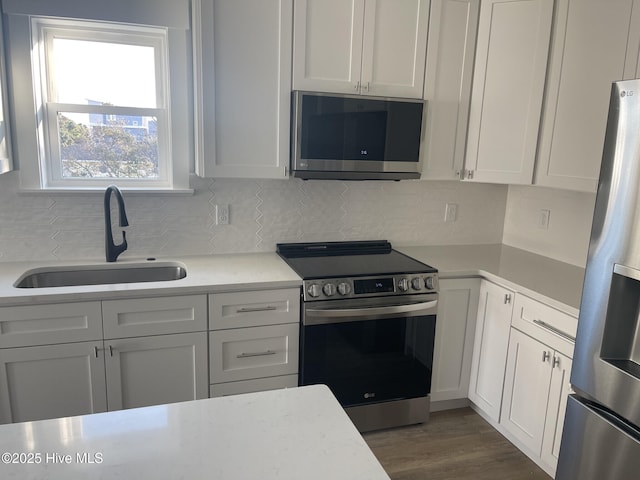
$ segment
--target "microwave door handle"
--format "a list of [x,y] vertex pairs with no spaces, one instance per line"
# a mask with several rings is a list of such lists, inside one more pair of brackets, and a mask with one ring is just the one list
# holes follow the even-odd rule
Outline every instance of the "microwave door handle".
[[[350,320],[356,320],[360,317],[368,317],[382,315],[399,315],[407,313],[411,313],[435,309],[438,302],[436,299],[431,301],[404,305],[398,305],[378,307],[357,308],[337,309],[313,309],[309,308],[305,309],[305,313],[314,317],[321,317],[325,320],[306,322],[307,324],[320,323],[332,323],[332,319],[337,322],[339,318],[346,318]],[[435,315],[435,312],[430,313]]]

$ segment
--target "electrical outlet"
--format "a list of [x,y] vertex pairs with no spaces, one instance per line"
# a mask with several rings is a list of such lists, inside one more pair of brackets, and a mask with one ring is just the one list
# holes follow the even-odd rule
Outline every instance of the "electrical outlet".
[[445,217],[444,220],[446,223],[455,222],[457,219],[457,214],[458,204],[452,203],[446,203],[445,213]]
[[550,210],[546,209],[541,209],[540,212],[539,222],[538,227],[541,229],[545,229],[546,231],[549,227],[550,217]]
[[230,223],[229,216],[229,205],[215,205],[216,211],[216,225],[227,225]]

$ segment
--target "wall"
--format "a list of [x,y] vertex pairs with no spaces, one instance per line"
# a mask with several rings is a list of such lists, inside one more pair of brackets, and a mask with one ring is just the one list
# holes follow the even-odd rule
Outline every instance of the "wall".
[[[206,179],[192,178],[195,195],[137,195],[124,193],[130,226],[127,230],[129,249],[121,258],[156,256],[160,258],[183,255],[240,252],[274,251],[276,242],[366,239],[388,239],[395,245],[459,244],[470,243],[499,243],[502,239],[507,193],[507,186],[443,182],[408,181],[396,182],[347,182],[333,181]],[[103,198],[101,193],[49,194],[18,192],[18,173],[0,175],[0,261],[80,259],[104,260],[104,233]],[[217,203],[230,205],[230,225],[215,226],[215,207]],[[445,202],[458,203],[457,222],[444,223]]]
[[[595,194],[539,187],[521,186],[509,186],[504,228],[503,243],[557,259],[561,261],[584,267],[586,262],[593,213],[595,202]],[[539,227],[540,209],[550,209],[549,227],[545,229]]]

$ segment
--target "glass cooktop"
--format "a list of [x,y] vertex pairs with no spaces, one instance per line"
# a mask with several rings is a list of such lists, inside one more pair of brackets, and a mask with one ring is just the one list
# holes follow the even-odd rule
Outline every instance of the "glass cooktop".
[[295,272],[305,280],[312,279],[401,274],[436,273],[436,269],[397,251],[392,249],[391,245],[387,240],[375,241],[300,243],[277,244],[277,252]]

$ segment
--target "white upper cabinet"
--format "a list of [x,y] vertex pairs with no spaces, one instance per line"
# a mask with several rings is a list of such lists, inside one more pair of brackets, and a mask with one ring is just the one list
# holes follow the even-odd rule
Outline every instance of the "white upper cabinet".
[[294,0],[293,90],[302,90],[414,98],[421,98],[423,91],[430,0],[404,0],[400,2],[392,0]]
[[267,178],[286,178],[289,161],[292,22],[293,0],[195,0],[193,5],[195,77],[196,169],[198,175],[206,177]]
[[535,183],[540,185],[586,191],[596,191],[602,155],[612,81],[637,77],[636,67],[640,30],[640,2],[636,0],[558,0],[552,40],[546,96],[541,132]]
[[425,81],[424,98],[427,102],[427,116],[424,147],[421,152],[423,156],[422,179],[458,179],[463,168],[465,150],[477,26],[480,4],[480,0],[432,0]]
[[8,120],[7,104],[8,106],[6,67],[4,57],[4,51],[2,26],[0,21],[0,174],[5,173],[13,169],[10,144],[10,132]]
[[494,183],[525,184],[532,183],[552,23],[554,0],[483,0],[481,4],[471,100],[467,148],[465,160],[465,180]]

